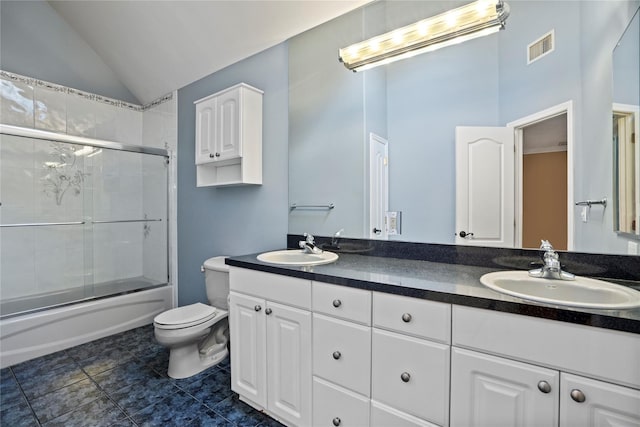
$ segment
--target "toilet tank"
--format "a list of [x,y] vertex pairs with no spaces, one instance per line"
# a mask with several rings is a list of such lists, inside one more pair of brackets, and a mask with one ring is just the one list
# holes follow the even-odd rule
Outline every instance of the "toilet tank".
[[203,265],[204,269],[205,277],[206,292],[209,303],[214,307],[226,310],[228,309],[227,299],[229,292],[229,268],[225,263],[225,256],[218,256],[206,260]]

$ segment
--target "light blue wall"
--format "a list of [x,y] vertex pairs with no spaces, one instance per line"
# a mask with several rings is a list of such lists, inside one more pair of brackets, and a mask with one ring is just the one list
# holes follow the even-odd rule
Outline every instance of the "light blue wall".
[[46,1],[9,1],[1,0],[0,5],[0,69],[100,95],[139,104],[137,98],[123,85],[115,74],[96,53],[57,13]]
[[[204,278],[200,271],[201,264],[209,257],[221,255],[239,255],[286,247],[287,222],[288,140],[288,46],[284,43],[237,63],[186,86],[178,91],[178,260],[179,305],[206,301]],[[195,110],[194,101],[240,82],[244,82],[264,91],[263,110],[263,184],[259,186],[244,186],[224,188],[208,187],[196,187],[195,146]]]

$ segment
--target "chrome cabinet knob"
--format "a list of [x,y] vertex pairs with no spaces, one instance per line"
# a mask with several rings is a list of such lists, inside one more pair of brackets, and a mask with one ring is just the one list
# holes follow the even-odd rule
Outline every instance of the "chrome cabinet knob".
[[412,318],[411,314],[407,313],[404,313],[402,316],[402,318],[403,322],[407,323],[411,321],[412,319]]
[[220,153],[216,152],[215,155],[215,157],[220,157]]
[[469,232],[461,231],[457,234],[462,238],[472,237],[475,234],[471,232]]
[[254,308],[255,311],[258,312],[262,310],[260,309],[262,309],[260,305],[256,305]]
[[209,153],[209,157],[212,158],[214,157],[214,154],[213,153]]
[[337,360],[341,358],[341,353],[338,351],[334,351],[332,355],[335,360]]
[[586,400],[586,396],[585,395],[581,390],[577,389],[573,389],[570,393],[571,398],[576,402],[581,403],[585,401]]
[[267,308],[265,311],[266,315],[270,315],[272,313],[272,309],[271,308]]
[[551,392],[551,388],[550,384],[546,381],[542,380],[544,381],[540,381],[537,385],[538,388],[541,392],[546,394]]
[[401,377],[401,380],[406,383],[409,382],[411,377],[409,373],[405,372],[403,372],[400,377]]
[[340,426],[341,422],[341,419],[339,417],[335,417],[332,421],[332,424],[337,427]]
[[341,300],[337,299],[334,299],[332,303],[335,308],[336,308],[340,307],[342,303],[341,304]]

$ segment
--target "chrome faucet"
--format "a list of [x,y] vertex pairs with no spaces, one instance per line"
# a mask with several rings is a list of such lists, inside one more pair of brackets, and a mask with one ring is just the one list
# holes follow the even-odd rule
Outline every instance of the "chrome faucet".
[[308,233],[304,233],[305,240],[301,241],[299,241],[299,247],[304,250],[305,253],[309,253],[318,254],[323,252],[323,250],[317,247],[314,242],[315,242],[314,236]]
[[333,247],[338,248],[339,246],[339,240],[341,236],[341,233],[344,232],[344,228],[343,228],[338,231],[332,236],[331,245]]
[[548,240],[542,240],[540,248],[544,252],[542,256],[543,266],[535,269],[529,270],[529,276],[533,277],[553,279],[564,280],[575,280],[575,275],[562,270],[558,255]]

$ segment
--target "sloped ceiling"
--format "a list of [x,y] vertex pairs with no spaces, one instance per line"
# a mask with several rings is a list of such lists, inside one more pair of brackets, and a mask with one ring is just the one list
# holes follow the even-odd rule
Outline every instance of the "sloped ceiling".
[[48,1],[57,12],[97,53],[115,73],[126,87],[144,104],[232,64],[284,41],[291,37],[369,2],[371,0],[333,0],[245,1],[241,0],[199,1],[176,0],[167,1],[58,1]]

